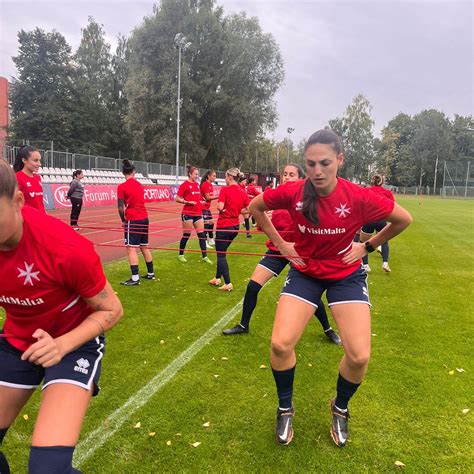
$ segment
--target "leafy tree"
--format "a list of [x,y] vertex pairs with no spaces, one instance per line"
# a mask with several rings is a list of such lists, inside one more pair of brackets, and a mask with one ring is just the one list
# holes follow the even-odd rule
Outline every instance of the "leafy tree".
[[73,72],[71,57],[71,49],[62,35],[56,31],[46,32],[41,29],[37,28],[29,32],[22,30],[18,33],[19,48],[17,57],[12,58],[18,70],[18,76],[13,82],[10,96],[12,107],[12,126],[10,130],[10,138],[14,140],[27,139],[45,142],[52,140],[59,142],[62,147],[70,147],[73,143],[73,135],[74,131],[72,113],[73,109],[71,79]]
[[130,41],[131,53],[129,76],[126,87],[129,103],[127,122],[135,147],[143,158],[171,162],[174,158],[176,125],[177,69],[178,54],[174,42],[175,33],[182,32],[192,45],[182,56],[181,90],[182,95],[180,148],[198,165],[224,167],[228,164],[250,160],[254,141],[275,125],[276,113],[272,97],[280,85],[283,75],[281,56],[272,36],[262,32],[255,18],[248,18],[243,14],[224,17],[222,8],[216,7],[214,1],[162,0],[154,15],[147,18],[135,31]]

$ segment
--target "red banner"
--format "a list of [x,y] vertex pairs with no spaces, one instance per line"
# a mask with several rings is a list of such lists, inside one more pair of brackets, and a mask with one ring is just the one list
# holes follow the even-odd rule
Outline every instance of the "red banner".
[[[84,185],[83,207],[94,207],[111,206],[117,204],[117,186],[111,185]],[[170,186],[150,185],[146,185],[144,193],[145,202],[155,202],[172,201],[173,199]],[[54,201],[54,206],[56,209],[65,208],[70,208],[71,204],[70,200],[66,199],[67,193],[70,185],[50,184],[51,189]]]

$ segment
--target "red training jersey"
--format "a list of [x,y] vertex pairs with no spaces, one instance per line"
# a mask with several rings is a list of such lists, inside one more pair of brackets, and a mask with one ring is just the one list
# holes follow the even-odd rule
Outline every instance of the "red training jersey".
[[247,186],[247,193],[249,197],[250,201],[251,200],[255,197],[260,194],[260,192],[254,184],[251,184]]
[[125,205],[125,217],[127,221],[147,219],[148,215],[145,205],[144,194],[144,188],[142,184],[134,178],[130,178],[118,186],[117,197],[123,200]]
[[210,210],[211,206],[211,201],[207,201],[205,197],[206,194],[208,194],[212,197],[214,193],[213,185],[207,180],[201,184],[200,188],[202,199],[202,205],[203,209],[208,210]]
[[223,210],[219,215],[217,223],[217,228],[222,228],[240,225],[240,213],[243,208],[249,206],[249,199],[244,189],[239,185],[231,185],[222,188],[219,194],[218,201],[224,204]]
[[391,191],[387,189],[382,186],[372,186],[367,188],[368,189],[374,193],[378,195],[381,195],[393,201],[395,200],[393,195]]
[[[291,215],[287,210],[281,209],[272,211],[271,219],[272,223],[276,229],[285,241],[290,242],[294,242],[294,228]],[[269,238],[266,242],[267,248],[273,251],[278,251]]]
[[36,174],[30,177],[23,170],[19,170],[16,174],[19,190],[24,194],[25,198],[25,204],[33,207],[41,211],[45,212],[44,204],[43,199],[43,190],[40,176]]
[[317,196],[317,211],[319,219],[319,224],[315,225],[307,220],[302,213],[304,180],[288,182],[275,189],[265,191],[264,200],[269,209],[287,209],[291,216],[294,232],[295,249],[307,264],[303,267],[295,267],[301,272],[313,278],[332,280],[339,280],[354,272],[360,265],[360,260],[349,265],[342,262],[343,256],[351,249],[354,236],[365,223],[387,219],[394,207],[394,202],[344,179],[338,177],[336,188],[327,196]]
[[56,219],[28,206],[22,208],[23,224],[23,233],[20,241],[14,249],[9,251],[0,251],[0,305],[6,310],[6,319],[3,332],[17,337],[7,339],[10,344],[23,351],[36,341],[31,335],[38,329],[42,329],[55,338],[67,333],[76,327],[89,315],[94,312],[83,299],[95,296],[105,287],[106,280],[99,257],[94,249],[93,244],[64,223]]
[[193,205],[185,204],[182,210],[182,214],[193,216],[198,216],[202,215],[201,190],[198,182],[196,181],[192,182],[188,180],[181,184],[178,190],[177,195],[186,201],[192,201],[197,203]]

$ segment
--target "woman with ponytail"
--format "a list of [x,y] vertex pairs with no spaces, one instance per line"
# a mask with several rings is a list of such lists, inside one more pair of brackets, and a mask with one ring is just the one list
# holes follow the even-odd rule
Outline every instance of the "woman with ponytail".
[[[340,333],[345,353],[340,363],[336,394],[330,405],[332,418],[331,437],[338,447],[346,446],[348,438],[348,403],[361,383],[367,368],[370,355],[370,305],[365,273],[360,268],[361,258],[378,246],[402,232],[413,220],[407,211],[392,201],[337,176],[338,169],[345,163],[340,138],[330,130],[320,130],[309,137],[304,150],[307,178],[303,181],[288,182],[257,197],[252,201],[251,210],[259,226],[268,236],[280,253],[288,258],[292,265],[280,296],[275,318],[271,343],[271,362],[279,403],[276,420],[276,440],[283,445],[289,444],[293,437],[293,424],[294,410],[292,401],[296,356],[294,349],[324,292]],[[290,213],[294,232],[294,243],[288,242],[277,231],[264,212],[275,209],[286,209]],[[364,223],[386,219],[390,224],[364,244],[353,242],[354,235]]]
[[[265,284],[273,277],[278,277],[290,262],[281,255],[269,239],[266,243],[268,249],[265,255],[257,265],[248,284],[244,298],[241,318],[240,323],[233,327],[223,331],[223,335],[234,335],[248,333],[250,320],[257,303],[258,294]],[[287,210],[278,210],[272,211],[271,216],[272,223],[281,236],[288,241],[292,241],[293,227],[290,216]],[[325,334],[328,339],[338,345],[341,344],[340,338],[330,325],[324,304],[321,299],[314,314],[321,324]],[[304,171],[300,165],[292,163],[285,166],[281,178],[282,183],[299,180],[305,177]]]
[[67,194],[67,198],[71,200],[71,206],[70,225],[77,231],[79,230],[78,223],[79,216],[82,208],[83,201],[84,187],[81,182],[81,180],[84,176],[83,171],[79,169],[74,171],[72,176],[73,180],[70,184],[70,186]]
[[204,231],[203,215],[202,214],[203,207],[201,203],[201,190],[198,182],[199,174],[198,168],[188,164],[187,169],[188,179],[180,185],[176,196],[175,201],[181,204],[184,204],[181,215],[183,234],[180,242],[178,259],[183,263],[187,262],[184,253],[187,243],[191,235],[193,227],[197,235],[202,257],[201,261],[212,265],[212,261],[208,258],[206,248],[206,235]]
[[218,195],[214,196],[213,184],[217,176],[215,170],[208,170],[201,179],[200,189],[203,202],[203,207],[202,214],[203,216],[205,233],[207,238],[206,245],[207,248],[212,248],[215,244],[213,231],[214,225],[213,217],[211,211],[211,202],[218,199]]
[[140,286],[139,265],[137,250],[139,248],[145,260],[147,268],[147,275],[142,275],[142,279],[149,280],[155,280],[153,261],[152,255],[150,251],[147,247],[149,242],[149,221],[144,198],[144,187],[139,181],[135,179],[135,167],[130,161],[125,159],[123,162],[122,171],[125,177],[125,182],[119,185],[117,190],[118,204],[118,211],[124,227],[124,236],[131,272],[131,278],[120,283],[125,286]]
[[[230,277],[229,267],[226,257],[226,253],[230,245],[238,234],[241,214],[248,214],[249,199],[245,191],[239,185],[240,181],[244,176],[238,168],[232,168],[226,171],[226,187],[221,189],[218,199],[217,207],[219,215],[216,227],[216,241],[217,265],[215,278],[209,281],[210,285],[218,286],[221,291],[232,291],[233,287]],[[221,282],[221,276],[224,280],[224,285],[220,286]]]
[[16,177],[19,189],[23,194],[25,199],[25,204],[29,205],[41,211],[45,212],[43,197],[43,189],[40,176],[37,174],[41,165],[41,155],[37,149],[28,145],[20,147],[16,156],[13,168],[16,173]]

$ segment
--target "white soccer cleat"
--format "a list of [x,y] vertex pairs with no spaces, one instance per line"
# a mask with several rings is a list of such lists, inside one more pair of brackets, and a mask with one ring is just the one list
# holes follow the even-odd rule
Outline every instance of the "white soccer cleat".
[[364,272],[368,274],[369,273],[371,272],[371,269],[369,265],[367,264],[362,264],[361,267]]
[[382,269],[386,272],[388,273],[392,271],[391,270],[389,266],[388,262],[383,262]]
[[382,247],[380,244],[376,249],[376,251],[380,254],[382,254]]

